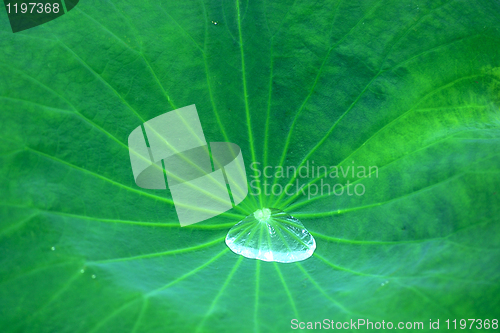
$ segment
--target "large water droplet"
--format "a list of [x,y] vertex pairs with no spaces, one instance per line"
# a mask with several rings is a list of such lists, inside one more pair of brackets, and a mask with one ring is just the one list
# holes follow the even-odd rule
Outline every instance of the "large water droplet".
[[297,219],[280,210],[272,208],[263,208],[248,216],[230,229],[226,237],[226,243],[232,251],[245,257],[255,259],[288,263],[304,260],[310,257],[317,246],[313,237],[305,228],[301,222]]

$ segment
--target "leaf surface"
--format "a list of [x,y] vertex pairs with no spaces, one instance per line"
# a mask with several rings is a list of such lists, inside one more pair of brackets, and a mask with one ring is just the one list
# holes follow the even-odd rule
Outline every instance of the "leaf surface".
[[[13,35],[5,13],[0,14],[0,215],[0,331],[9,332],[283,332],[291,329],[291,321],[364,320],[394,322],[439,320],[469,318],[493,319],[499,313],[500,211],[500,4],[495,1],[320,1],[142,1],[103,1],[87,0],[57,20]],[[242,148],[249,183],[260,174],[259,195],[251,195],[235,209],[207,221],[181,229],[168,191],[140,189],[133,181],[126,138],[135,127],[163,113],[195,103],[208,142],[233,142]],[[263,207],[278,208],[299,219],[316,239],[317,250],[309,260],[288,264],[251,260],[232,253],[223,241],[229,229],[246,216]],[[309,177],[274,177],[280,168],[307,166]],[[263,191],[284,188],[290,182],[292,195],[266,195]],[[318,166],[328,166],[328,175],[322,177]],[[342,195],[325,191],[336,184]],[[330,166],[338,166],[338,178],[331,173]],[[363,166],[367,177],[357,177]]]

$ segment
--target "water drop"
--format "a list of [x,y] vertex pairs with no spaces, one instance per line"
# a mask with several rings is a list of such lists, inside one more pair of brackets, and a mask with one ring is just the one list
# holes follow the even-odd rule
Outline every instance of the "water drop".
[[55,247],[54,246],[50,248],[52,249],[50,250],[55,251]]
[[84,269],[81,269],[80,272],[81,273],[83,274],[85,271]]
[[95,279],[96,277],[96,275],[92,275],[92,279]]
[[248,258],[269,261],[288,263],[304,260],[310,257],[316,248],[316,244],[314,238],[305,228],[299,220],[280,210],[272,208],[263,208],[248,216],[230,229],[226,237],[226,245],[234,252]]

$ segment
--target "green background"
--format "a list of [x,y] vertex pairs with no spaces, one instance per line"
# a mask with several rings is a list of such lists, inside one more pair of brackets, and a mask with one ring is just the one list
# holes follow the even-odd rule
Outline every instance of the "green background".
[[[492,0],[466,1],[308,1],[304,0],[232,1],[84,1],[57,20],[13,35],[5,11],[0,13],[0,332],[289,332],[292,317],[302,321],[369,319],[373,321],[423,321],[427,329],[429,321],[464,318],[491,319],[500,317],[500,110],[500,3]],[[378,177],[356,180],[367,188],[364,196],[249,196],[238,208],[199,224],[181,228],[168,191],[140,189],[134,182],[127,148],[128,133],[144,122],[165,112],[195,103],[208,141],[229,141],[241,146],[250,181],[252,160],[270,166],[298,166],[308,162],[328,166],[378,166]],[[246,259],[231,252],[223,242],[229,228],[255,209],[275,206],[300,219],[318,242],[314,256],[300,263],[280,264]],[[275,179],[284,186],[291,179]]]

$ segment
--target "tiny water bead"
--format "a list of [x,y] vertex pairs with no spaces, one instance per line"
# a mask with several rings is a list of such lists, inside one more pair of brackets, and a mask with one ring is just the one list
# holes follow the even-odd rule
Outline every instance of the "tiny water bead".
[[284,212],[278,209],[272,208],[264,208],[256,211],[232,227],[229,231],[225,240],[228,247],[235,253],[248,258],[286,263],[290,263],[307,259],[312,255],[316,248],[316,244],[314,239],[299,220]]
[[271,210],[266,208],[263,209],[259,210],[258,210],[253,214],[255,218],[256,219],[261,222],[267,222],[269,219],[271,215]]

